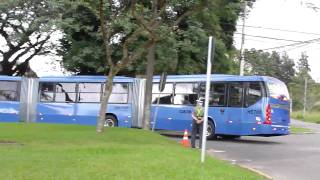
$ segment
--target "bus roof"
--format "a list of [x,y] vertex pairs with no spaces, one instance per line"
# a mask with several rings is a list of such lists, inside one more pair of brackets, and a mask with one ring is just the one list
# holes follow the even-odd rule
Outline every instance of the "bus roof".
[[[91,75],[93,76],[54,76],[40,77],[39,80],[41,82],[105,82],[106,78],[106,76],[97,76]],[[120,76],[116,76],[115,78],[114,76],[113,82],[129,82],[129,83],[133,82],[133,78],[129,77]]]
[[0,80],[9,81],[21,81],[21,77],[15,76],[0,75]]
[[[237,75],[221,74],[211,74],[211,78],[210,76],[211,81],[281,81],[277,79],[272,77],[264,76],[241,76]],[[193,82],[206,81],[206,75],[204,74],[200,74],[196,75],[168,75],[167,78],[167,82]],[[160,76],[155,76],[154,78],[154,82],[159,82],[160,78]]]

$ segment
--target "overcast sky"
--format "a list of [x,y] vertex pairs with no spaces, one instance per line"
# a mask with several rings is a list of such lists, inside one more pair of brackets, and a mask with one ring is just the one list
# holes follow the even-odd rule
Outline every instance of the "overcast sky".
[[[267,51],[271,51],[275,50],[279,52],[286,51],[292,59],[298,60],[302,52],[305,52],[309,57],[309,63],[311,67],[311,76],[320,83],[320,39],[316,41],[311,41],[314,43],[299,43],[299,41],[308,41],[314,39],[320,38],[320,0],[257,0],[254,4],[253,8],[250,11],[246,21],[245,35],[246,33],[245,48],[249,49],[254,48],[259,49],[263,49]],[[241,26],[237,26],[238,31],[235,35],[235,46],[240,50],[241,34]],[[258,36],[269,37],[271,38],[254,37],[252,36]],[[238,25],[242,24],[242,20],[239,20]],[[284,48],[276,48],[274,47],[285,46]],[[282,40],[274,40],[276,39],[284,39]],[[292,31],[299,31],[297,32],[290,32]],[[304,33],[297,33],[299,32],[306,32]],[[298,45],[292,45],[294,44],[300,44]],[[279,29],[281,30],[274,30]],[[268,49],[273,48],[275,49]]]

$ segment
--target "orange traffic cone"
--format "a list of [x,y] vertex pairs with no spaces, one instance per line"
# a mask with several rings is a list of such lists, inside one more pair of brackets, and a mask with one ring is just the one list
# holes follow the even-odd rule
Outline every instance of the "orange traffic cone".
[[189,148],[191,145],[190,146],[190,141],[188,139],[188,133],[187,129],[185,129],[183,138],[181,142],[181,144],[185,147]]

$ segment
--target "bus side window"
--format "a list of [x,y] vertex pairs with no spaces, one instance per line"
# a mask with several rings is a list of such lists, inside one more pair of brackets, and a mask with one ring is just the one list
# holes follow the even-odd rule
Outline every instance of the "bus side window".
[[[114,104],[124,104],[128,103],[129,99],[129,94],[128,96],[129,91],[129,87],[127,83],[113,83],[112,93],[111,94],[109,98],[109,102],[107,103]],[[102,92],[104,92],[105,86],[105,84],[103,84],[103,88]]]
[[243,87],[243,83],[230,83],[229,85],[229,89],[228,106],[231,107],[242,107],[243,101],[243,91],[244,91]]
[[18,99],[18,82],[10,81],[0,81],[0,101],[17,101]]
[[43,102],[52,102],[54,99],[54,83],[53,83],[44,82],[40,84],[40,101]]
[[176,83],[175,87],[174,104],[181,105],[195,105],[198,98],[198,83]]
[[76,98],[76,83],[56,83],[55,90],[56,94],[55,98],[55,102],[75,102]]
[[161,92],[159,92],[159,83],[155,83],[153,84],[152,93],[152,104],[157,104],[158,98],[159,100],[159,104],[173,104],[173,99],[172,101],[173,95],[173,84],[171,83],[166,83],[164,90]]
[[262,98],[262,91],[261,84],[258,82],[250,82],[248,86],[247,85],[246,95],[246,99],[245,103],[246,107],[248,107],[254,104]]
[[[209,106],[225,106],[226,92],[226,84],[222,83],[211,83],[210,89]],[[205,97],[205,85],[206,87],[205,83],[201,83],[200,86],[200,97]]]
[[86,102],[100,102],[101,87],[101,83],[79,83],[78,92],[79,90],[78,101],[79,102],[81,103]]
[[224,106],[225,104],[225,96],[226,92],[225,94],[226,87],[225,89],[225,84],[220,84],[220,83],[218,84],[213,84],[213,88],[212,86],[210,96],[210,100],[209,104],[212,106]]

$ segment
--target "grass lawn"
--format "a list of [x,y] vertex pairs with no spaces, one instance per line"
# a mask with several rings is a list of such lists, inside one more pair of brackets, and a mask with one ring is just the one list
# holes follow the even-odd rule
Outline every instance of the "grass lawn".
[[292,134],[304,133],[311,132],[311,130],[306,128],[292,126],[290,128]]
[[170,180],[174,179],[193,180],[202,179],[206,180],[217,179],[264,179],[264,178],[252,172],[219,160],[207,157],[204,165],[200,163],[200,151],[198,150],[184,148],[176,142],[154,133],[142,130],[122,128],[112,128],[101,134],[95,133],[95,127],[89,126],[67,125],[43,124],[5,123],[0,123],[0,179],[31,179],[56,179],[67,180],[72,179],[76,180],[83,179],[122,179],[126,180],[139,179],[159,179]]
[[296,119],[304,121],[309,122],[320,124],[320,112],[306,112],[306,113],[304,118],[303,115],[302,111],[291,112],[291,117],[294,119]]

